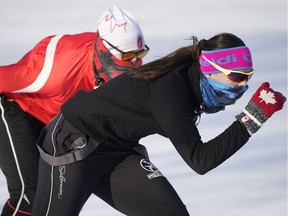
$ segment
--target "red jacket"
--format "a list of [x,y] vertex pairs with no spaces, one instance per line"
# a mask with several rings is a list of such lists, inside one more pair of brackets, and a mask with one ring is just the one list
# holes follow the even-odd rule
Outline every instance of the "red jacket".
[[45,38],[41,41],[17,63],[5,66],[0,66],[0,93],[5,95],[9,99],[13,100],[19,104],[23,110],[45,123],[48,123],[53,117],[59,113],[61,105],[69,98],[75,94],[78,90],[83,89],[90,92],[96,86],[94,76],[92,59],[94,52],[94,45],[96,33],[90,33],[89,32],[72,35],[64,35],[50,36]]

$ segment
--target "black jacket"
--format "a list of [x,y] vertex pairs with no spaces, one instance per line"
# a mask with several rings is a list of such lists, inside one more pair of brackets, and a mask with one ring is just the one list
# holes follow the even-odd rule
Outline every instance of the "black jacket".
[[215,138],[205,143],[202,142],[197,128],[195,124],[195,120],[199,114],[201,96],[199,94],[199,80],[195,80],[191,74],[193,71],[190,67],[184,66],[152,81],[145,81],[136,79],[131,77],[127,74],[123,74],[90,93],[84,91],[80,91],[63,105],[62,110],[65,119],[81,131],[99,141],[117,149],[135,147],[140,139],[146,136],[154,134],[159,134],[169,138],[179,153],[188,165],[199,174],[203,174],[216,167],[228,158],[244,145],[250,137],[246,129],[242,124],[235,120],[225,131]]

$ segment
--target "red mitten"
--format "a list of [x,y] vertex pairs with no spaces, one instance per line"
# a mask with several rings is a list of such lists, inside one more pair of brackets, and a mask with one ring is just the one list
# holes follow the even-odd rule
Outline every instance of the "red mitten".
[[242,113],[236,116],[237,119],[242,123],[243,123],[249,132],[251,134],[255,133],[262,125],[267,119],[271,117],[273,113],[277,111],[282,109],[285,101],[286,101],[286,98],[279,92],[273,90],[268,82],[265,82],[259,87],[252,97],[248,104],[242,112]]

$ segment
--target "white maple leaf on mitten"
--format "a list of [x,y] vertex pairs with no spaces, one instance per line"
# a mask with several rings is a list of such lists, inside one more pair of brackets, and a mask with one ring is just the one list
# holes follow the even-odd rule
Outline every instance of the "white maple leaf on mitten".
[[266,103],[266,105],[270,103],[273,104],[274,104],[278,101],[275,100],[275,96],[273,92],[265,90],[263,90],[265,89],[261,90],[259,98],[262,99],[260,102],[260,104],[263,100]]
[[253,95],[249,102],[245,108],[240,114],[236,116],[236,119],[245,126],[247,130],[250,135],[258,131],[258,130],[263,124],[265,122],[277,111],[281,110],[286,100],[285,96],[283,96],[280,92],[273,90],[268,82],[264,82],[257,90]]

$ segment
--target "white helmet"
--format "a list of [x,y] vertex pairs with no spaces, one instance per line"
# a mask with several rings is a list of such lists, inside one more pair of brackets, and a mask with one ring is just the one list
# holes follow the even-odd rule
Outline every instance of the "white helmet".
[[[97,27],[99,32],[100,37],[120,50],[125,52],[132,51],[136,51],[144,49],[145,45],[144,37],[142,32],[138,24],[132,15],[126,10],[120,9],[116,6],[113,7],[104,12],[100,18],[97,23]],[[108,43],[104,43],[106,47]],[[114,51],[118,52],[115,49]]]

